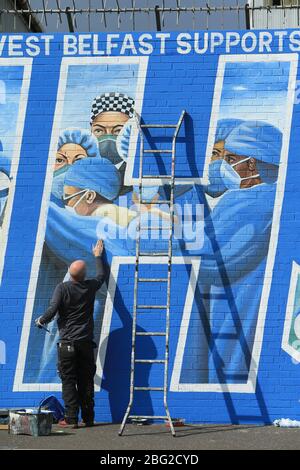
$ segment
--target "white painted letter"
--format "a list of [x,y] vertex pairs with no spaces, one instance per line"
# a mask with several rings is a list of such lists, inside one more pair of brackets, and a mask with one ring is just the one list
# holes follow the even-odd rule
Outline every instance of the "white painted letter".
[[177,45],[178,43],[177,52],[180,54],[187,54],[191,52],[192,47],[190,43],[187,41],[182,39],[184,39],[191,40],[191,34],[187,33],[180,33],[177,37]]

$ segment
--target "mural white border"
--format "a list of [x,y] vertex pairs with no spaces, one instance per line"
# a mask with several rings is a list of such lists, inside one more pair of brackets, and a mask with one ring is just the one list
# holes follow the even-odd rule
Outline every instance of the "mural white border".
[[0,66],[10,66],[14,67],[23,66],[23,74],[22,83],[20,91],[20,97],[18,107],[18,112],[16,124],[15,138],[15,142],[12,155],[10,176],[12,183],[9,188],[8,198],[7,200],[3,224],[1,231],[0,240],[1,251],[0,256],[0,285],[2,278],[7,244],[12,211],[18,171],[23,134],[25,121],[29,90],[33,58],[0,58]]
[[45,236],[48,210],[53,174],[53,168],[59,134],[60,130],[69,66],[80,65],[88,65],[139,64],[139,70],[136,89],[136,112],[141,113],[148,61],[148,57],[144,56],[138,57],[118,56],[114,57],[63,57],[61,63],[55,111],[53,119],[53,123],[44,188],[41,206],[37,233],[30,278],[21,335],[15,376],[14,380],[13,391],[57,391],[61,390],[61,384],[45,383],[24,383],[23,380],[26,357],[31,325],[34,302],[37,285],[37,278],[36,274],[39,270]]
[[298,362],[300,362],[300,351],[298,351],[289,344],[290,331],[293,319],[295,303],[295,297],[297,285],[300,273],[300,265],[293,260],[289,289],[288,298],[287,302],[285,319],[284,324],[284,328],[281,348],[286,352],[294,359]]
[[276,194],[274,205],[273,217],[271,233],[263,286],[251,359],[248,379],[247,383],[239,384],[207,384],[181,383],[180,380],[184,350],[190,318],[185,318],[183,315],[170,387],[170,391],[187,392],[218,392],[222,393],[226,392],[237,393],[255,393],[258,369],[263,339],[265,321],[271,284],[279,233],[280,219],[282,207],[286,177],[291,123],[293,110],[298,61],[298,54],[290,54],[243,54],[227,56],[223,55],[219,57],[219,61],[213,101],[204,174],[207,175],[209,162],[208,157],[211,153],[215,134],[219,111],[225,64],[229,62],[270,62],[275,61],[290,62],[290,70],[287,97],[286,120],[284,128],[286,131],[283,136],[280,165]]

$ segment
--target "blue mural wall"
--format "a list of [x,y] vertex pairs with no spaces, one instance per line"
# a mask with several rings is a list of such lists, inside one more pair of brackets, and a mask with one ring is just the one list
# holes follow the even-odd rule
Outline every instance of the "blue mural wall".
[[[91,276],[95,268],[90,246],[99,238],[105,239],[105,260],[110,269],[109,277],[97,296],[94,314],[97,370],[96,377],[96,420],[120,422],[128,403],[136,232],[139,211],[138,182],[140,140],[135,122],[175,125],[184,109],[186,113],[176,145],[175,213],[171,299],[170,359],[168,397],[171,414],[188,422],[267,423],[278,417],[299,418],[300,307],[299,254],[300,216],[299,202],[299,107],[298,56],[300,49],[300,31],[230,31],[123,34],[0,35],[0,245],[0,407],[35,406],[48,394],[62,395],[56,364],[57,323],[49,324],[50,334],[36,329],[33,321],[45,311],[56,283],[68,279],[68,266],[74,259],[86,259]],[[148,179],[143,182],[142,222],[146,228],[141,244],[145,252],[165,253],[168,241],[169,210],[161,201],[169,198],[169,188],[164,179]],[[133,414],[162,414],[162,395],[145,392],[136,395]],[[138,364],[136,386],[161,386],[164,378],[161,364]],[[145,337],[137,341],[137,358],[162,358],[164,337]],[[173,129],[153,129],[145,132],[145,149],[170,149]],[[170,175],[170,156],[157,153],[145,157],[144,175]],[[140,268],[141,277],[162,277],[168,272],[164,255],[145,258]],[[138,331],[164,330],[165,313],[157,309],[138,316]],[[146,284],[139,292],[141,303],[164,305],[166,292],[160,283]],[[161,227],[155,236],[151,226]]]

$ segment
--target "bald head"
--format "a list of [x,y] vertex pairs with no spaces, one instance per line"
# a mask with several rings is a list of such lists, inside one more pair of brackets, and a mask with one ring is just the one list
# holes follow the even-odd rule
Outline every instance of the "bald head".
[[74,281],[82,281],[85,279],[86,273],[86,263],[82,260],[76,260],[71,264],[69,268],[69,272],[71,276]]

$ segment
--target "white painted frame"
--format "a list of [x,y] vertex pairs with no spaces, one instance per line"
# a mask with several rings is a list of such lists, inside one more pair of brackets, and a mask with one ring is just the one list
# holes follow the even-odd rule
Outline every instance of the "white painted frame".
[[141,113],[148,62],[148,56],[136,57],[115,57],[66,57],[62,58],[55,111],[53,119],[53,125],[48,157],[46,174],[35,246],[33,257],[29,284],[23,322],[16,369],[14,380],[13,391],[57,391],[61,389],[61,384],[45,383],[24,383],[23,380],[29,336],[32,323],[32,316],[37,284],[37,278],[36,274],[40,267],[42,252],[45,236],[49,203],[53,174],[53,168],[61,125],[61,121],[68,75],[68,70],[69,66],[96,65],[139,64],[139,71],[137,81],[135,100],[137,113]]
[[256,328],[247,383],[233,384],[181,383],[180,380],[185,344],[188,331],[190,317],[183,316],[180,331],[170,388],[171,391],[184,392],[255,393],[259,363],[263,339],[265,322],[269,296],[271,287],[273,270],[278,240],[280,222],[286,177],[289,145],[291,124],[293,110],[298,61],[298,54],[290,53],[286,54],[246,54],[225,56],[225,55],[220,56],[215,86],[215,91],[213,101],[204,171],[204,175],[208,175],[209,156],[211,155],[219,112],[221,95],[223,87],[223,80],[226,63],[235,62],[270,62],[275,61],[290,62],[290,70],[287,97],[285,132],[283,136],[281,155],[278,180],[274,206],[272,226],[262,292]]

